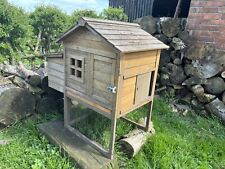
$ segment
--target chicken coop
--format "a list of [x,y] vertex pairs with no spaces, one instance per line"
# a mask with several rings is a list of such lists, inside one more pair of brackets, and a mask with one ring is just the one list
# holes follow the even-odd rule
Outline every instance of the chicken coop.
[[[72,28],[60,37],[57,41],[62,43],[64,48],[64,53],[62,57],[49,58],[48,62],[49,80],[49,86],[58,90],[64,92],[64,126],[109,158],[113,158],[116,124],[118,118],[123,118],[132,123],[137,125],[146,131],[149,131],[149,125],[151,118],[152,104],[153,100],[161,49],[169,48],[164,44],[140,28],[138,24],[115,21],[104,20],[85,18],[81,18],[76,26]],[[72,127],[72,121],[70,117],[70,107],[68,103],[71,100],[75,100],[79,103],[93,110],[111,120],[111,137],[108,150],[104,148],[100,145],[79,132],[79,131]],[[146,125],[142,126],[124,117],[131,111],[149,103],[149,110]]]

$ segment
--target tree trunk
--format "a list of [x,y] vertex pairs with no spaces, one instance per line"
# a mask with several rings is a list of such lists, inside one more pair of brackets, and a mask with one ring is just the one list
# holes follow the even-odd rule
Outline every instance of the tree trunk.
[[39,30],[39,33],[37,38],[37,42],[35,46],[34,52],[36,53],[38,51],[40,42],[41,40],[42,30]]
[[181,11],[180,5],[181,7],[182,0],[178,0],[177,7],[176,5],[176,10],[174,16],[174,18],[178,18]]

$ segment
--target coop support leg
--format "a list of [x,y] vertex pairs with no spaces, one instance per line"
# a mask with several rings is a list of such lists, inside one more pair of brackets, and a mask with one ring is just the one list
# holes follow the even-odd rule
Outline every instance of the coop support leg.
[[151,117],[153,105],[153,101],[152,101],[148,103],[148,111],[146,123],[146,129],[145,127],[146,132],[150,132],[151,127],[150,123],[151,121]]
[[109,147],[109,158],[112,159],[114,158],[114,148],[115,144],[116,130],[116,121],[117,121],[116,117],[113,117],[111,120],[111,135]]
[[64,96],[64,126],[68,126],[70,123],[71,118],[70,117],[71,109],[71,104],[72,106],[71,101],[72,100],[65,95]]

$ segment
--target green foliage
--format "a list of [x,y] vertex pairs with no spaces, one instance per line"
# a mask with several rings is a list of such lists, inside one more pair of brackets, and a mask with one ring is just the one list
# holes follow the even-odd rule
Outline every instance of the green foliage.
[[26,49],[26,44],[29,40],[29,33],[31,32],[31,28],[29,25],[29,21],[28,16],[23,10],[11,5],[6,1],[8,0],[0,0],[0,52],[0,63],[4,60],[9,60],[7,59],[13,60],[18,53],[18,52],[22,52]]
[[37,50],[37,45],[45,49],[46,53],[50,51],[50,49],[55,49],[60,48],[54,42],[57,37],[66,30],[69,26],[69,17],[63,12],[57,8],[56,7],[48,6],[40,6],[35,9],[35,11],[30,14],[30,18],[31,24],[33,27],[33,31],[35,36],[36,42],[36,48]]
[[108,8],[103,10],[102,14],[101,12],[101,17],[104,19],[112,20],[121,21],[127,21],[128,19],[127,15],[125,14],[123,8],[114,8],[110,7]]
[[96,11],[87,9],[77,9],[79,10],[75,10],[72,15],[71,18],[71,25],[75,25],[73,24],[75,23],[82,17],[83,17],[98,18],[99,18],[99,17]]
[[[166,169],[170,168],[179,169],[206,169],[213,168],[218,169],[225,168],[225,148],[224,144],[225,140],[225,131],[224,126],[214,119],[207,119],[199,116],[193,113],[190,113],[186,116],[172,112],[164,100],[154,100],[153,117],[154,126],[156,130],[156,134],[149,138],[142,150],[132,159],[128,159],[125,154],[122,153],[120,144],[116,143],[116,152],[119,163],[121,169],[131,169],[135,168],[142,169]],[[5,146],[0,146],[0,168],[13,168],[17,169],[24,168],[32,168],[36,169],[43,168],[73,168],[73,166],[66,157],[60,155],[60,150],[49,144],[47,140],[41,136],[36,128],[36,124],[48,120],[58,118],[59,115],[50,115],[46,116],[42,116],[40,119],[28,120],[11,127],[2,133],[0,133],[0,139],[9,139],[11,143]],[[105,145],[109,141],[110,121],[99,115],[92,115],[86,121],[78,124],[78,128],[84,133],[95,140],[99,141]],[[133,129],[133,126],[122,120],[118,120],[116,139],[118,139],[123,135]],[[132,119],[137,120],[147,113],[147,107],[142,107],[129,115]],[[83,113],[87,111],[81,108],[79,113]],[[62,119],[61,115],[59,118]]]

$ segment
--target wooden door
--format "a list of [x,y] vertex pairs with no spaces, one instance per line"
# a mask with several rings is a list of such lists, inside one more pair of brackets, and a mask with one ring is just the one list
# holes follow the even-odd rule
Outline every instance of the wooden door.
[[136,88],[135,95],[135,104],[138,104],[143,102],[147,99],[149,98],[150,83],[151,79],[151,72],[147,72],[149,73],[142,74],[137,76]]
[[102,106],[109,109],[113,109],[112,108],[113,97],[115,96],[115,93],[113,93],[106,88],[111,87],[115,87],[115,66],[116,60],[114,59],[101,56],[93,54],[93,66],[92,79],[93,81],[91,85],[92,85],[91,94],[94,99]]

